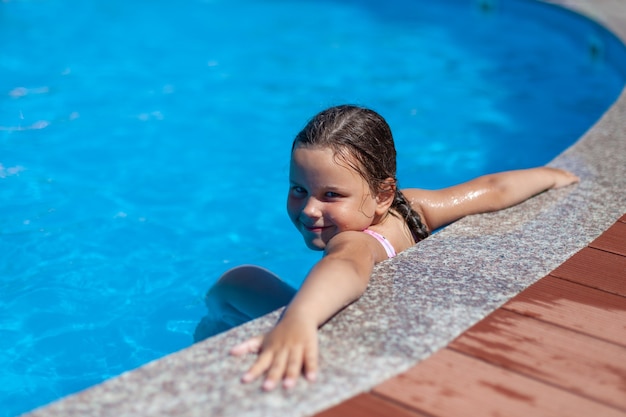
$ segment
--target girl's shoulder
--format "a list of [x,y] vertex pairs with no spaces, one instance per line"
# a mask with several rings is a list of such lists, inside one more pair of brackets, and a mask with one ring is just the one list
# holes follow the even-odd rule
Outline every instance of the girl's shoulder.
[[471,203],[474,190],[466,184],[468,183],[442,189],[434,190],[419,189],[415,188],[401,190],[412,208],[419,214],[422,221],[430,231],[435,230],[471,213],[467,206],[467,202]]
[[429,190],[414,188],[400,190],[411,206],[411,208],[419,214],[422,221],[425,223],[429,230],[434,230],[427,221],[426,214],[424,209],[427,205],[431,204],[440,199],[438,191]]
[[361,262],[372,262],[372,265],[388,258],[387,257],[385,250],[373,237],[362,231],[343,231],[334,236],[328,243],[325,249],[324,256],[340,257],[345,259],[349,258]]
[[388,215],[383,222],[369,227],[368,229],[383,237],[387,241],[390,243],[396,253],[399,253],[408,248],[414,245],[414,242],[410,231],[407,226],[405,221],[398,215]]

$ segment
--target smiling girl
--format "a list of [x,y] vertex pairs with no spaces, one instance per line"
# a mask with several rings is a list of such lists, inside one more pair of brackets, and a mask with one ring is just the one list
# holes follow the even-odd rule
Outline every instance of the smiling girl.
[[[399,189],[396,177],[396,153],[390,128],[383,118],[372,110],[354,106],[344,105],[330,108],[316,115],[295,138],[292,146],[287,207],[289,216],[309,248],[323,252],[323,258],[316,263],[274,327],[268,333],[249,339],[231,349],[232,355],[258,354],[256,361],[242,377],[243,382],[250,382],[265,374],[262,389],[271,390],[281,383],[287,389],[293,387],[301,374],[309,381],[315,380],[318,369],[317,329],[340,310],[360,297],[365,291],[375,264],[391,258],[427,237],[430,232],[467,215],[493,211],[512,206],[548,189],[561,187],[577,182],[578,178],[567,171],[545,167],[487,175],[462,184],[441,190]],[[254,277],[244,267],[221,282],[242,283],[247,279],[252,291],[275,292],[276,298],[286,304],[294,293],[281,284],[273,281],[269,272],[263,271]],[[231,298],[231,306],[238,303]]]

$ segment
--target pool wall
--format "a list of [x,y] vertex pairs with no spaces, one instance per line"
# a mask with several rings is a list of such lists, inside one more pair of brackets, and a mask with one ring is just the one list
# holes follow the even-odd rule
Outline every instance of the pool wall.
[[[235,358],[228,355],[229,348],[238,342],[268,329],[277,318],[276,312],[195,345],[30,413],[34,416],[145,416],[149,415],[210,416],[305,416],[327,408],[406,370],[439,349],[522,290],[551,271],[599,235],[626,211],[626,95],[623,91],[617,101],[579,141],[556,158],[550,165],[570,169],[582,178],[579,185],[548,192],[510,209],[496,213],[465,218],[395,258],[378,265],[365,296],[339,314],[320,330],[321,371],[318,382],[310,384],[301,381],[291,393],[280,390],[264,394],[257,384],[241,385],[238,378],[255,358]],[[622,41],[626,41],[626,4],[621,0],[556,0],[550,2],[585,14],[613,31]],[[611,60],[610,48],[604,48],[602,58]]]

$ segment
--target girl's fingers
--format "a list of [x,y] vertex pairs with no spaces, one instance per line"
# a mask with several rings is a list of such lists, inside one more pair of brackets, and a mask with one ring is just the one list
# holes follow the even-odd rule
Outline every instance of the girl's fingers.
[[317,342],[310,344],[306,350],[304,354],[304,358],[303,369],[301,369],[304,373],[305,378],[309,381],[312,382],[316,380],[318,367],[318,349]]
[[249,383],[266,374],[261,388],[266,391],[272,390],[282,382],[282,386],[286,389],[293,388],[303,371],[307,380],[314,382],[318,366],[318,359],[317,338],[304,343],[290,343],[278,342],[268,335],[264,335],[251,338],[233,347],[230,351],[230,355],[241,356],[251,353],[259,354],[256,361],[241,378],[242,383]]
[[236,356],[241,356],[250,353],[258,353],[262,345],[263,340],[263,336],[258,336],[249,339],[235,346],[230,350],[230,354]]
[[290,353],[286,366],[285,373],[283,381],[283,387],[286,389],[290,389],[294,387],[298,378],[302,372],[303,360],[303,349],[296,349]]
[[289,355],[288,351],[283,350],[274,355],[271,365],[267,371],[267,375],[263,383],[262,388],[266,391],[270,391],[274,389],[278,383],[284,376],[287,363]]
[[242,376],[241,381],[244,383],[248,383],[253,381],[268,370],[272,366],[275,359],[273,354],[269,352],[262,352],[259,356],[251,368]]

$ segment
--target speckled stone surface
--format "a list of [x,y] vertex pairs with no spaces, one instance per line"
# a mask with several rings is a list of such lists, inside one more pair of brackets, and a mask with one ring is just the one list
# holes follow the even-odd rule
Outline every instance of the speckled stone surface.
[[[262,393],[258,384],[241,385],[238,378],[254,358],[231,358],[226,352],[236,343],[271,327],[279,313],[271,314],[82,392],[30,413],[31,417],[69,416],[306,416],[329,407],[371,387],[409,368],[443,346],[526,287],[548,273],[600,234],[626,211],[626,96],[624,92],[617,102],[583,138],[553,161],[551,165],[570,169],[582,177],[579,185],[545,193],[518,206],[498,213],[468,217],[458,222],[395,258],[378,265],[369,288],[361,299],[340,313],[320,330],[321,372],[315,384],[300,381],[294,390]],[[626,41],[626,2],[622,0],[560,0],[553,1],[589,15]]]

